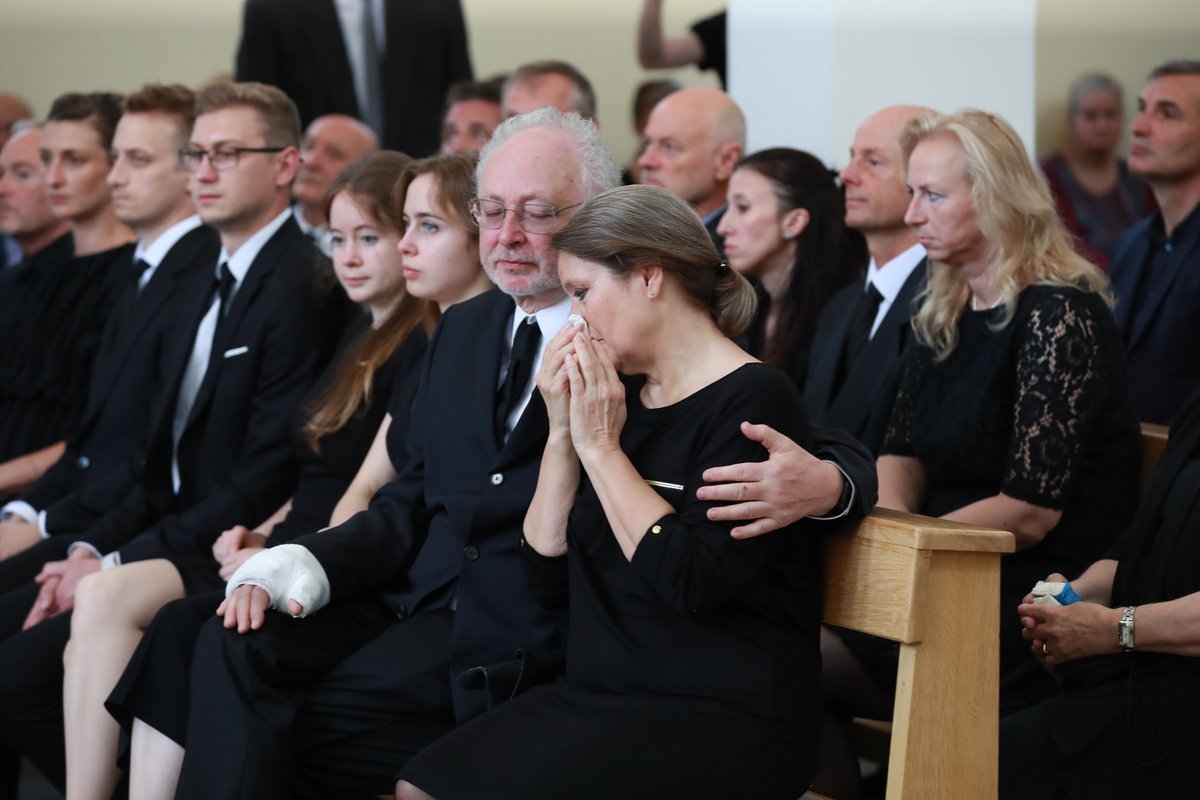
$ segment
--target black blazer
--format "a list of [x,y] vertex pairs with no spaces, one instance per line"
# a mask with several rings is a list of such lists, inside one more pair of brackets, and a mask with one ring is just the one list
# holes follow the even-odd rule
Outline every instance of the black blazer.
[[298,471],[290,447],[291,422],[296,408],[327,359],[345,316],[341,297],[316,293],[313,276],[320,255],[290,217],[262,248],[239,287],[212,347],[213,355],[180,438],[178,457],[181,485],[178,495],[172,489],[173,419],[179,386],[192,350],[195,333],[210,304],[214,273],[201,273],[183,291],[188,301],[180,309],[180,328],[165,354],[171,389],[157,411],[140,482],[121,504],[94,525],[83,539],[105,553],[118,548],[123,562],[170,555],[207,556],[215,536],[235,524],[256,525],[268,517],[291,495]]
[[812,423],[843,429],[858,438],[873,453],[878,453],[887,427],[899,382],[901,356],[911,338],[911,320],[914,298],[924,285],[928,268],[928,259],[923,259],[906,280],[875,333],[848,372],[839,388],[835,386],[850,319],[856,302],[863,291],[863,283],[858,281],[838,291],[827,303],[820,316],[809,354],[808,368],[803,398]]
[[47,529],[56,535],[80,533],[116,504],[135,484],[129,461],[144,451],[150,421],[165,384],[159,373],[164,341],[176,324],[182,289],[203,272],[210,275],[221,246],[214,230],[202,225],[182,237],[168,252],[140,294],[131,284],[124,287],[118,308],[105,329],[93,365],[86,407],[78,430],[61,459],[21,497],[36,508],[47,510]]
[[[382,145],[419,158],[437,151],[440,140],[441,117],[447,89],[455,82],[472,79],[464,18],[459,0],[385,0],[387,56],[383,77],[385,128]],[[282,88],[297,104],[304,126],[323,114],[342,113],[361,118],[340,22],[332,0],[247,0],[244,9],[242,38],[236,56],[236,75],[238,81],[261,81]]]
[[1142,422],[1167,424],[1200,382],[1200,348],[1196,344],[1197,319],[1200,315],[1200,236],[1193,232],[1191,239],[1180,243],[1182,247],[1173,261],[1174,269],[1161,277],[1162,285],[1155,308],[1139,315],[1133,305],[1150,253],[1151,242],[1147,234],[1151,226],[1161,215],[1155,214],[1134,226],[1122,238],[1116,247],[1109,274],[1117,300],[1115,314],[1125,342],[1129,383],[1135,413]]
[[[497,290],[448,309],[435,332],[411,417],[406,458],[398,480],[377,492],[369,508],[336,529],[295,539],[319,559],[330,582],[332,602],[386,589],[395,592],[394,603],[401,618],[437,608],[456,607],[452,673],[457,676],[470,668],[510,661],[516,649],[542,654],[555,652],[565,645],[565,611],[542,608],[529,590],[519,551],[523,521],[535,488],[547,429],[546,411],[537,390],[503,448],[497,447],[492,429],[493,409],[513,301]],[[818,456],[835,458],[860,488],[849,521],[860,519],[874,504],[877,487],[873,460],[867,451],[841,432],[819,431]],[[484,687],[469,688],[454,680],[455,708],[461,720],[487,709],[489,699]]]

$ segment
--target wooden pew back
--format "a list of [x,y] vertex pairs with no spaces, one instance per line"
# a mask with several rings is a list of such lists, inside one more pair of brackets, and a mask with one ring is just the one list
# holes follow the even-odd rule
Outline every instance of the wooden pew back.
[[825,553],[825,622],[890,639],[901,644],[890,750],[887,799],[986,798],[996,796],[998,729],[998,641],[1000,556],[1016,549],[1012,534],[878,508],[854,530],[828,540]]

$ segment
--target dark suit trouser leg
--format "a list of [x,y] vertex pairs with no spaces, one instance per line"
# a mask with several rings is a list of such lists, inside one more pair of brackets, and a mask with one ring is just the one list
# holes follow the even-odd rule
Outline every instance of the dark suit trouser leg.
[[291,798],[294,773],[293,722],[312,685],[359,648],[396,622],[394,614],[378,600],[363,600],[332,605],[303,620],[269,610],[263,629],[242,635],[225,629],[219,617],[206,622],[196,643],[192,667],[186,752],[176,797],[188,800]]
[[[36,597],[39,589],[37,584],[27,582],[21,589],[0,594],[0,643],[20,633],[22,624]],[[9,742],[8,738],[0,730],[0,800],[16,800],[21,764],[20,751]],[[0,705],[0,725],[7,719],[7,711]]]
[[374,796],[393,792],[397,775],[413,755],[455,727],[449,671],[453,611],[424,613],[390,627],[337,666],[311,690],[296,719],[294,739],[296,758],[295,796],[313,800],[337,796]]
[[0,738],[5,748],[21,751],[59,791],[65,790],[65,753],[62,699],[63,675],[63,652],[70,635],[69,611],[0,642],[0,731]]

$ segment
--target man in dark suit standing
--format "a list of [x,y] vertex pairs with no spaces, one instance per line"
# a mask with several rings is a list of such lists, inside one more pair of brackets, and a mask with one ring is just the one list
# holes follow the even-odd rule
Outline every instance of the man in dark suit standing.
[[[619,173],[590,122],[546,108],[504,121],[481,156],[477,207],[484,267],[500,289],[449,309],[435,334],[410,423],[408,455],[398,480],[378,492],[369,509],[337,528],[281,545],[247,561],[231,581],[223,617],[209,621],[197,644],[186,754],[177,797],[348,796],[391,792],[396,771],[412,754],[455,724],[554,674],[565,643],[564,617],[540,607],[526,587],[519,545],[522,523],[535,486],[547,429],[545,409],[532,381],[546,343],[565,323],[571,305],[559,285],[550,239],[574,207],[619,181]],[[384,603],[369,594],[387,588],[397,592]],[[855,477],[873,485],[869,461]],[[840,483],[822,510],[832,507],[841,493]]]
[[839,175],[845,189],[845,224],[864,233],[871,258],[864,283],[855,283],[834,294],[822,312],[812,344],[804,398],[811,422],[847,430],[876,454],[880,449],[898,386],[900,357],[911,335],[912,300],[924,281],[928,261],[914,231],[903,223],[909,199],[903,176],[903,164],[899,144],[900,133],[908,120],[931,110],[912,106],[894,106],[875,113],[859,126],[850,150],[850,161]]
[[1129,383],[1135,412],[1143,422],[1167,424],[1200,380],[1200,348],[1197,334],[1200,315],[1200,61],[1170,61],[1152,71],[1138,101],[1139,112],[1130,125],[1129,170],[1150,185],[1160,210],[1128,231],[1118,243],[1109,272],[1117,298],[1115,313],[1124,337],[1129,368]]
[[[67,560],[48,563],[39,576],[41,591],[33,584],[0,596],[0,669],[0,743],[24,753],[60,788],[63,780],[62,693],[61,655],[68,637],[75,585],[89,573],[127,561],[178,555],[207,555],[216,536],[234,524],[265,521],[290,496],[298,470],[291,456],[290,436],[294,412],[330,351],[329,310],[319,302],[312,280],[318,252],[292,219],[287,190],[297,170],[300,127],[294,104],[276,88],[260,84],[217,84],[198,93],[192,138],[180,153],[198,213],[220,235],[221,255],[182,290],[187,301],[177,308],[178,331],[163,353],[171,394],[157,409],[140,484],[74,543]],[[12,634],[22,621],[11,613],[37,594],[23,633]]]
[[216,232],[200,223],[187,188],[188,175],[177,157],[189,137],[194,117],[195,94],[184,86],[149,85],[124,99],[124,112],[113,136],[113,166],[109,175],[115,214],[139,236],[117,308],[104,332],[94,361],[85,413],[63,456],[27,490],[0,510],[0,587],[11,588],[32,578],[45,561],[65,557],[68,543],[129,492],[135,481],[129,460],[144,449],[153,400],[162,386],[157,370],[164,338],[176,322],[171,303],[179,302],[180,290],[198,271],[210,269],[219,249]]
[[247,0],[244,8],[243,31],[236,59],[236,74],[238,81],[259,81],[280,87],[297,103],[304,126],[323,114],[344,113],[363,120],[376,132],[384,147],[420,157],[436,152],[439,147],[441,114],[446,92],[453,83],[472,78],[464,18],[459,0],[416,2],[408,0]]

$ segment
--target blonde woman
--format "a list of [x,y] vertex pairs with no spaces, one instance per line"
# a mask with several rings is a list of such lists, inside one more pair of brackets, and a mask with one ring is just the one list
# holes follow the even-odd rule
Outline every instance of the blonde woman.
[[1001,675],[1030,660],[1013,610],[1037,580],[1054,571],[1076,575],[1108,547],[1130,518],[1137,496],[1138,428],[1129,404],[1121,342],[1110,309],[1111,299],[1105,274],[1075,253],[1044,183],[1014,129],[997,115],[972,110],[916,118],[904,130],[901,142],[912,199],[906,217],[934,263],[914,321],[918,346],[910,353],[878,465],[881,505],[1014,532],[1018,551],[1003,560],[1001,583]]

